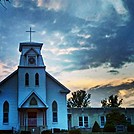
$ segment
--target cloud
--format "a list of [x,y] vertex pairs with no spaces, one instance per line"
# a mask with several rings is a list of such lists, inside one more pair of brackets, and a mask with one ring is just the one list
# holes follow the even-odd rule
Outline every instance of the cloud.
[[[10,51],[16,48],[19,41],[24,40],[29,40],[29,37],[25,32],[29,26],[33,26],[37,32],[32,37],[37,39],[41,41],[50,46],[45,46],[47,52],[55,54],[55,58],[62,58],[60,65],[67,64],[63,62],[70,59],[70,66],[67,67],[67,70],[74,70],[94,68],[105,65],[109,65],[109,67],[117,68],[121,68],[127,63],[134,62],[133,54],[134,52],[133,45],[134,41],[132,36],[134,32],[130,29],[134,24],[132,19],[131,21],[131,7],[125,1],[119,0],[118,2],[114,1],[106,0],[100,0],[99,2],[95,0],[85,0],[84,2],[81,0],[76,1],[66,0],[65,1],[59,0],[44,0],[20,1],[14,0],[13,3],[16,7],[11,7],[10,12],[8,17],[4,17],[4,15],[1,15],[0,26],[0,30],[2,31],[0,52],[2,48],[1,60],[5,61],[7,57],[5,52],[9,51],[7,46],[8,46],[7,40],[11,40],[11,46]],[[10,25],[8,18],[11,16],[13,16],[10,21]],[[13,57],[15,60],[15,55],[12,51]],[[8,24],[11,27],[7,27]],[[5,37],[2,40],[2,36]],[[15,38],[15,40],[12,39]]]
[[66,5],[66,0],[65,1],[59,0],[38,0],[38,6],[40,7],[44,7],[49,10],[60,11],[58,10],[63,10],[65,5]]
[[114,95],[117,94],[121,100],[122,98],[123,100],[123,104],[120,106],[127,107],[125,106],[130,107],[132,106],[130,105],[134,105],[134,102],[131,101],[134,99],[134,78],[132,81],[132,79],[125,82],[124,80],[124,82],[119,84],[119,83],[118,81],[118,85],[110,85],[113,83],[111,83],[104,85],[95,86],[95,87],[89,89],[88,92],[91,93],[92,99],[93,100],[91,102],[93,107],[98,101],[98,105],[96,106],[101,106],[101,103],[100,103],[102,99],[108,98],[110,95]]
[[12,62],[9,63],[9,65],[0,61],[0,81],[6,77],[12,72],[17,69],[17,66],[14,66]]
[[107,72],[110,73],[114,75],[120,74],[119,73],[119,71],[115,70],[111,70]]

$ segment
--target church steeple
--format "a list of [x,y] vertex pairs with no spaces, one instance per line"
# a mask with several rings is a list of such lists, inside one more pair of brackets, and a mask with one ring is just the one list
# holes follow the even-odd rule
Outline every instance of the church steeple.
[[21,43],[20,44],[19,50],[21,53],[20,62],[19,66],[22,67],[44,67],[44,64],[43,59],[41,53],[41,49],[43,45],[43,43],[29,42],[23,42]]

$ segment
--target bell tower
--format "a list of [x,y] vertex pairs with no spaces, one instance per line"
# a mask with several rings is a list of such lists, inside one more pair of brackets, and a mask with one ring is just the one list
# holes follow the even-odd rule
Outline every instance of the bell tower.
[[24,43],[20,43],[19,51],[21,52],[20,62],[19,65],[21,67],[25,67],[23,66],[28,67],[44,67],[44,64],[43,59],[41,54],[41,50],[43,43],[27,42],[22,42]]
[[[30,33],[30,42],[24,42],[20,43],[19,50],[21,52],[20,61],[18,68],[18,107],[21,107],[24,102],[28,96],[29,96],[34,93],[37,96],[42,100],[43,100],[44,104],[46,104],[46,73],[45,66],[43,60],[43,58],[41,54],[41,50],[43,45],[43,43],[31,42],[31,32]],[[31,31],[31,29],[29,30]]]

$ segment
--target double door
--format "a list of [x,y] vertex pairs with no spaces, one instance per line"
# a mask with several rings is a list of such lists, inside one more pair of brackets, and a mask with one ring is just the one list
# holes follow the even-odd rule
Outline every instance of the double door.
[[31,127],[37,127],[37,112],[28,112],[28,126]]

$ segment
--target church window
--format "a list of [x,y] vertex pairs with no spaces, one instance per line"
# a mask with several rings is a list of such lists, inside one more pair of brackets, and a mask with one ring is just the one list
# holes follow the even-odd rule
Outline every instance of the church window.
[[37,101],[34,96],[30,101],[30,105],[32,106],[37,105]]
[[6,100],[3,105],[3,123],[8,123],[9,119],[9,104]]
[[53,118],[53,122],[58,122],[57,113],[58,109],[57,111],[58,107],[57,109],[57,102],[55,101],[53,101],[52,106],[52,110]]
[[37,72],[35,75],[35,85],[38,86],[39,86],[39,74]]
[[29,86],[29,74],[27,72],[25,75],[25,86]]

